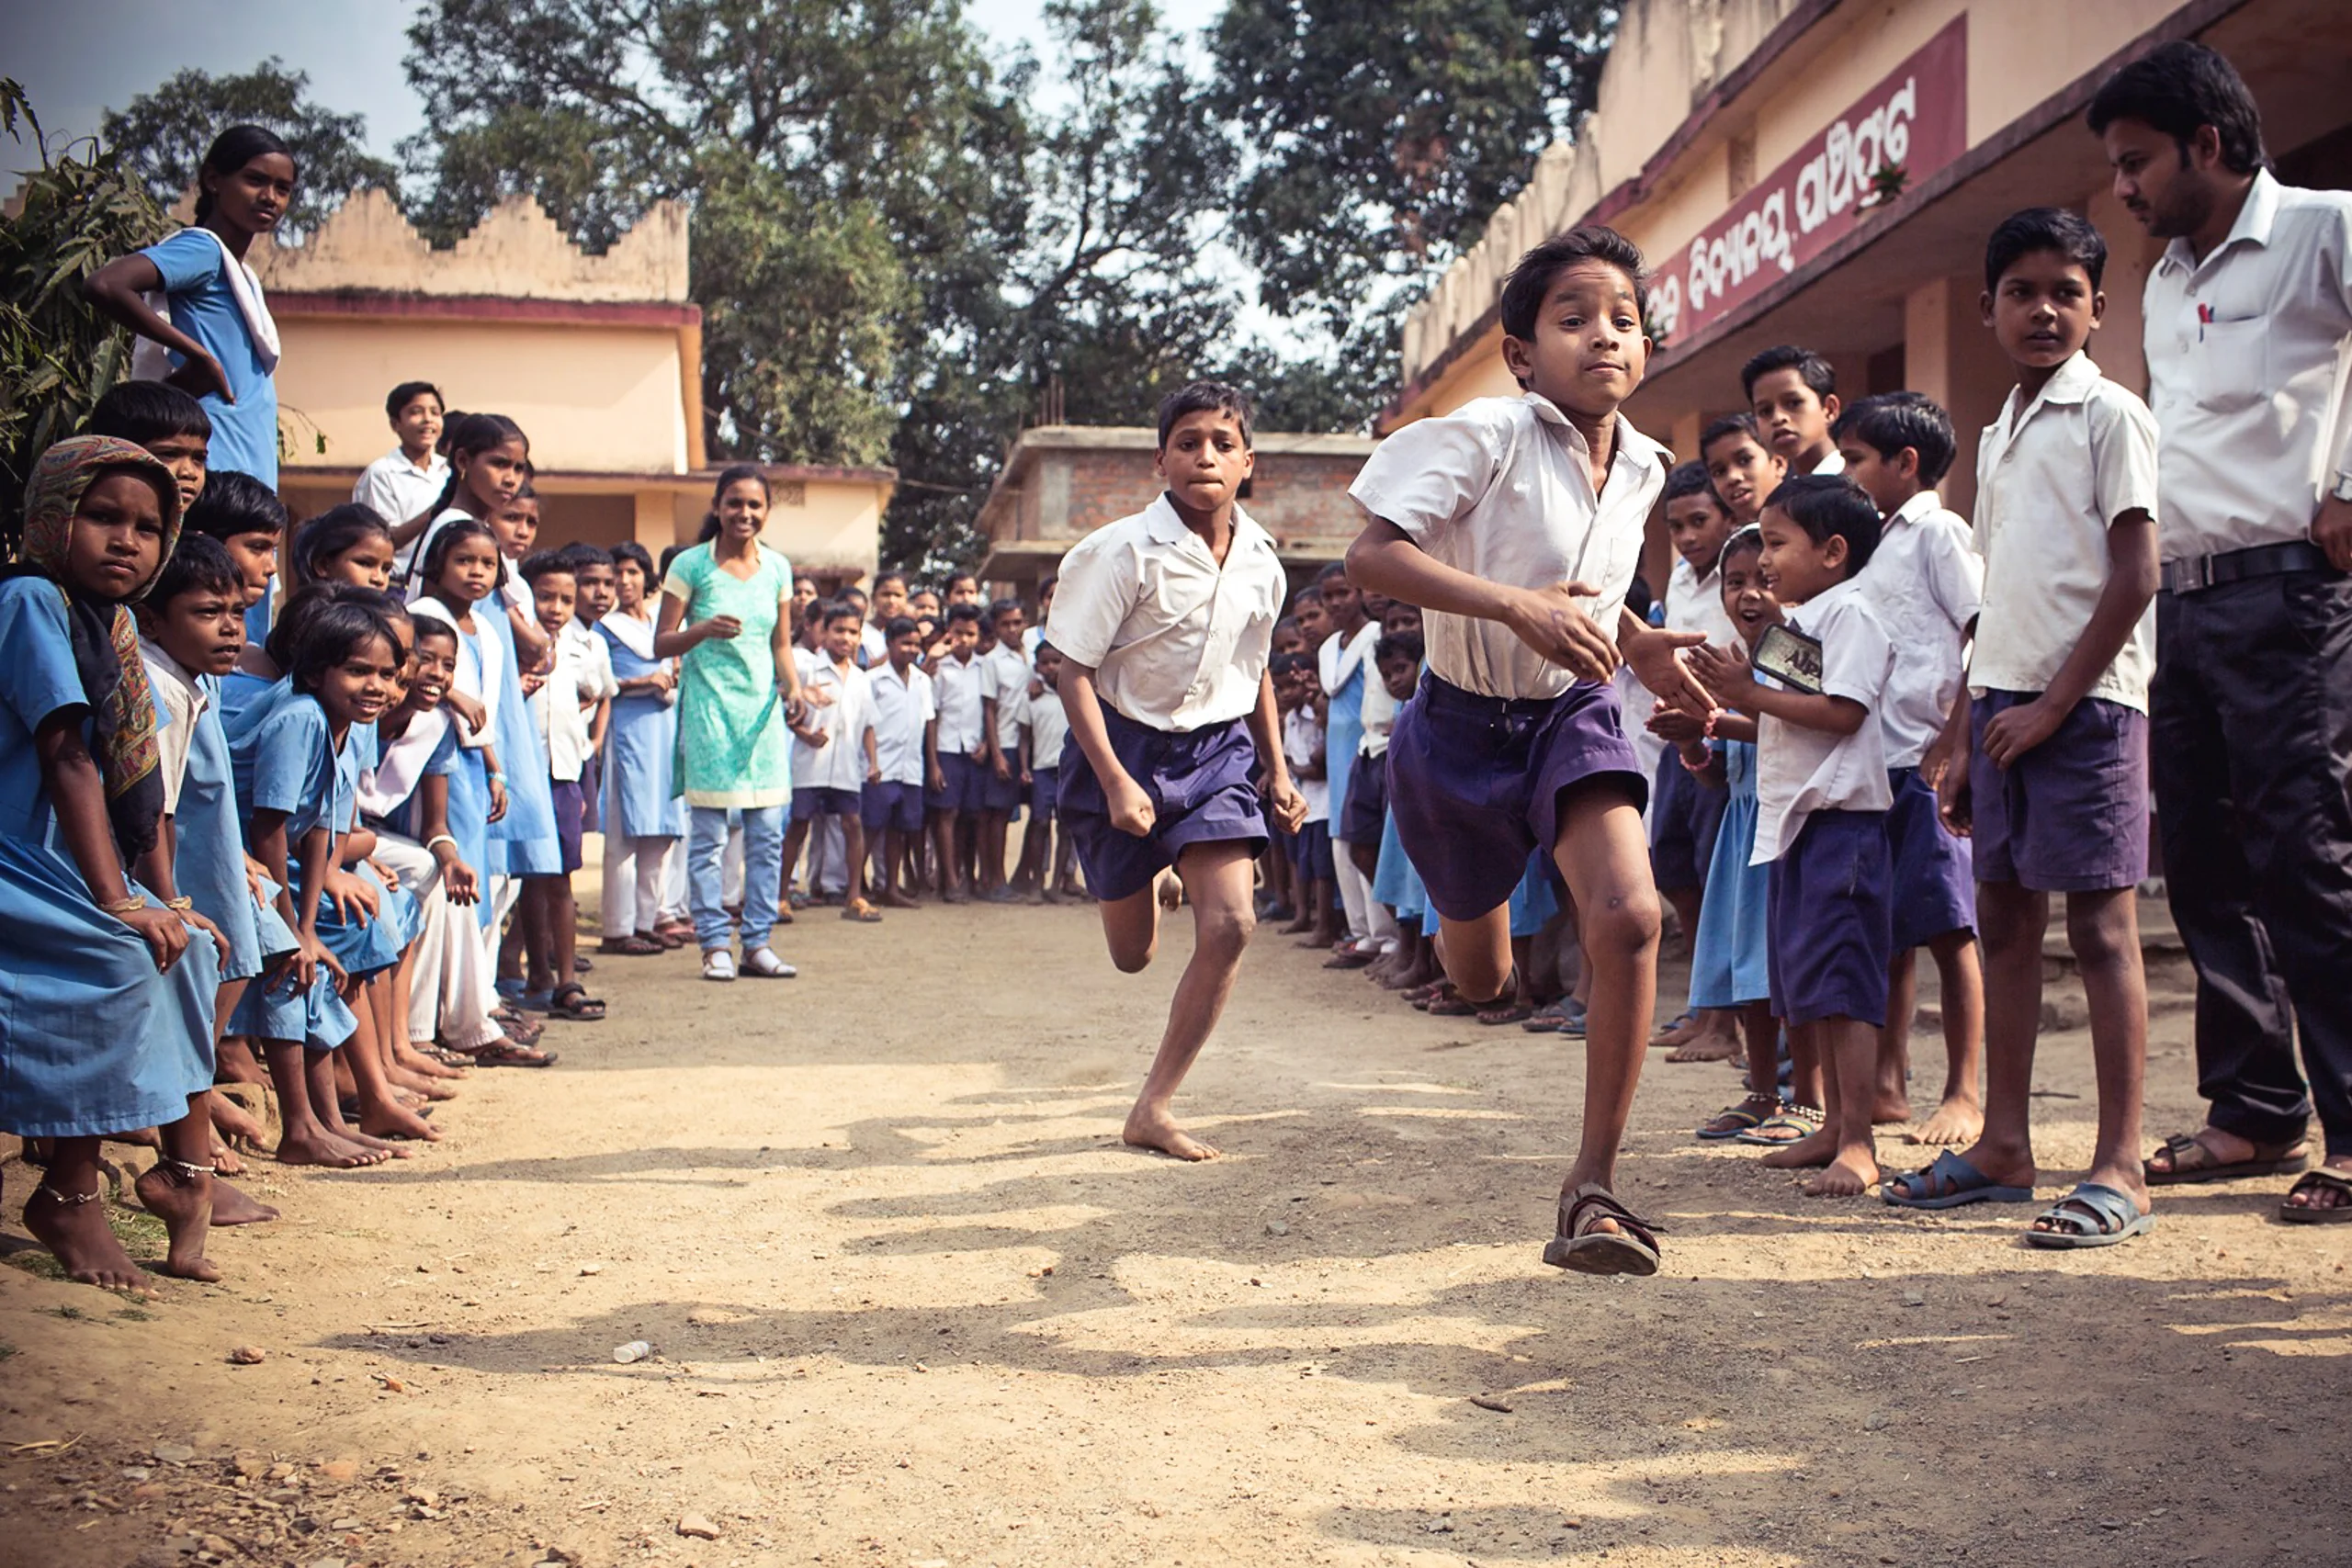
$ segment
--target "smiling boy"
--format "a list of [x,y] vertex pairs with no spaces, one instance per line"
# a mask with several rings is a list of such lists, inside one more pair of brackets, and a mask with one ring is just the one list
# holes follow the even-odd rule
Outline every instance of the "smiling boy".
[[1667,468],[1663,449],[1634,429],[1618,410],[1642,379],[1651,345],[1641,326],[1647,288],[1639,250],[1615,231],[1589,226],[1551,239],[1523,255],[1505,286],[1500,305],[1505,362],[1524,395],[1476,400],[1452,413],[1406,425],[1374,452],[1351,491],[1368,518],[1347,557],[1351,582],[1422,609],[1430,672],[1394,721],[1388,750],[1394,822],[1442,924],[1445,969],[1460,999],[1488,1008],[1515,991],[1508,905],[1534,850],[1545,852],[1575,898],[1590,978],[1584,1125],[1544,1262],[1585,1272],[1654,1274],[1659,1263],[1654,1233],[1610,1190],[1652,1017],[1661,917],[1641,815],[1648,786],[1624,729],[1611,679],[1622,660],[1668,702],[1703,715],[1712,705],[1675,652],[1703,638],[1650,627],[1624,605]]

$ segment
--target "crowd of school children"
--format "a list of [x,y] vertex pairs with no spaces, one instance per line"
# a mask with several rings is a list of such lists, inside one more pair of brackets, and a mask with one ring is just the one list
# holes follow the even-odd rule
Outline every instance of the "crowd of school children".
[[[273,1087],[280,1162],[351,1168],[408,1155],[469,1067],[551,1066],[547,1029],[603,1017],[585,978],[598,964],[695,946],[706,980],[791,977],[772,933],[818,904],[862,924],[922,902],[1095,901],[1115,965],[1143,969],[1179,882],[1199,934],[1126,1139],[1190,1159],[1213,1156],[1170,1112],[1261,919],[1430,1013],[1586,1040],[1585,1122],[1546,1261],[1593,1273],[1656,1271],[1657,1235],[1611,1189],[1644,1055],[1736,1066],[1746,1091],[1694,1132],[1812,1174],[1804,1190],[1923,1210],[2034,1199],[2030,1089],[2052,894],[2086,989],[2099,1106],[2088,1176],[2021,1233],[2041,1247],[2109,1247],[2151,1228],[2150,1183],[2302,1167],[2263,1143],[2234,1164],[2200,1135],[2140,1156],[2146,1016],[2134,891],[2148,871],[2151,604],[2159,577],[2158,419],[2089,357],[2108,250],[2090,222],[2058,208],[2018,211],[1987,237],[1984,313],[2017,381],[1977,447],[1973,522],[1939,495],[1959,446],[1947,412],[1913,391],[1843,399],[1824,355],[1783,345],[1743,367],[1738,400],[1679,464],[1618,413],[1645,367],[1640,253],[1608,229],[1577,229],[1531,250],[1503,289],[1504,358],[1524,391],[1406,426],[1375,451],[1351,488],[1366,524],[1345,559],[1291,593],[1270,537],[1239,507],[1254,461],[1247,398],[1199,382],[1161,405],[1159,502],[1077,545],[1035,607],[890,573],[829,596],[759,541],[770,498],[758,468],[726,469],[695,546],[540,548],[527,435],[412,381],[386,400],[397,446],[362,474],[352,502],[295,524],[275,492],[274,337],[243,249],[284,210],[295,173],[282,142],[241,128],[208,155],[198,227],[99,270],[90,297],[171,355],[168,378],[123,381],[33,468],[15,560],[0,573],[1,1120],[43,1171],[24,1217],[78,1280],[141,1282],[98,1206],[102,1137],[142,1137],[159,1150],[136,1194],[167,1226],[166,1272],[211,1279],[206,1227],[273,1217],[227,1179],[261,1130],[224,1083]],[[1873,1129],[1913,1120],[1907,1055],[1920,952],[1936,966],[1948,1076],[1911,1141],[1944,1149],[1919,1171],[1882,1173]],[[1661,899],[1691,954],[1687,1010],[1653,1032]],[[581,954],[573,883],[588,831],[604,836],[601,942]],[[1659,504],[1674,556],[1662,597],[1634,570]],[[2338,1216],[2328,1170],[2305,1179],[2284,1218]],[[2305,570],[2289,563],[2205,566],[2214,581]],[[2161,79],[2109,118],[2164,113]]]

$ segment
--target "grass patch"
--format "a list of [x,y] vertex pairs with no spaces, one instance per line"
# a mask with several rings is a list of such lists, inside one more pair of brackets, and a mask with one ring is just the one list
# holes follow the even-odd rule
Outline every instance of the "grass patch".
[[32,1246],[12,1254],[5,1260],[10,1265],[37,1278],[61,1281],[67,1279],[66,1273],[54,1256],[38,1246]]
[[165,1228],[159,1219],[142,1210],[132,1209],[118,1204],[107,1206],[107,1217],[110,1228],[135,1259],[143,1262],[160,1258],[166,1254],[168,1240]]
[[18,1353],[17,1348],[11,1343],[5,1341],[0,1341],[0,1362],[12,1358]]
[[88,1315],[77,1307],[67,1303],[40,1310],[62,1320],[71,1321],[84,1320]]
[[154,1314],[141,1306],[123,1306],[114,1314],[115,1320],[120,1322],[152,1322]]

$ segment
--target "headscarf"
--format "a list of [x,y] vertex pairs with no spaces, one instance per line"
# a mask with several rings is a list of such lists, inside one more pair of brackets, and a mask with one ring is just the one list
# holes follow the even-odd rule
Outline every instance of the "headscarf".
[[[87,488],[110,471],[130,470],[156,483],[164,529],[156,576],[174,550],[180,529],[176,483],[167,466],[134,443],[107,436],[80,436],[55,443],[36,461],[28,483],[19,558],[0,576],[43,576],[56,585],[65,600],[73,656],[92,714],[92,750],[99,769],[113,831],[126,865],[155,848],[164,800],[157,737],[157,712],[139,649],[136,624],[127,604],[79,592],[63,581],[73,518]],[[156,579],[153,574],[127,595],[129,601],[142,597]]]

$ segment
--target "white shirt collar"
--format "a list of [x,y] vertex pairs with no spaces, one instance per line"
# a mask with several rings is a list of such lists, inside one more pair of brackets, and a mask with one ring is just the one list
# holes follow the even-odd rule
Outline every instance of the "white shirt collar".
[[2041,406],[2077,404],[2083,402],[2102,374],[2085,350],[2078,350],[2055,369],[2031,401],[2019,406],[2020,388],[2013,388],[2003,412],[2012,435]]
[[204,691],[194,676],[159,644],[142,636],[140,639],[140,648],[146,661],[154,665],[191,694],[196,708],[200,711],[207,702]]
[[1933,489],[1926,489],[1917,492],[1884,520],[1885,527],[1891,529],[1898,525],[1917,523],[1942,506],[1939,492]]
[[[1613,415],[1614,426],[1612,466],[1621,459],[1639,468],[1657,465],[1659,446],[1635,429],[1621,412]],[[1581,430],[1551,400],[1530,389],[1521,396],[1539,420],[1564,429],[1577,448],[1589,457],[1591,448]]]
[[[1143,513],[1147,530],[1156,543],[1182,547],[1189,539],[1214,558],[1206,541],[1188,525],[1165,491],[1161,492]],[[1232,511],[1233,537],[1227,555],[1228,565],[1235,551],[1244,548],[1275,550],[1273,539],[1237,503]]]
[[2200,264],[2195,257],[2187,235],[2172,238],[2158,264],[2159,271],[2176,269],[2191,276],[2203,265],[2209,265],[2241,242],[2266,248],[2269,243],[2279,202],[2280,185],[2267,169],[2257,170],[2229,234]]

